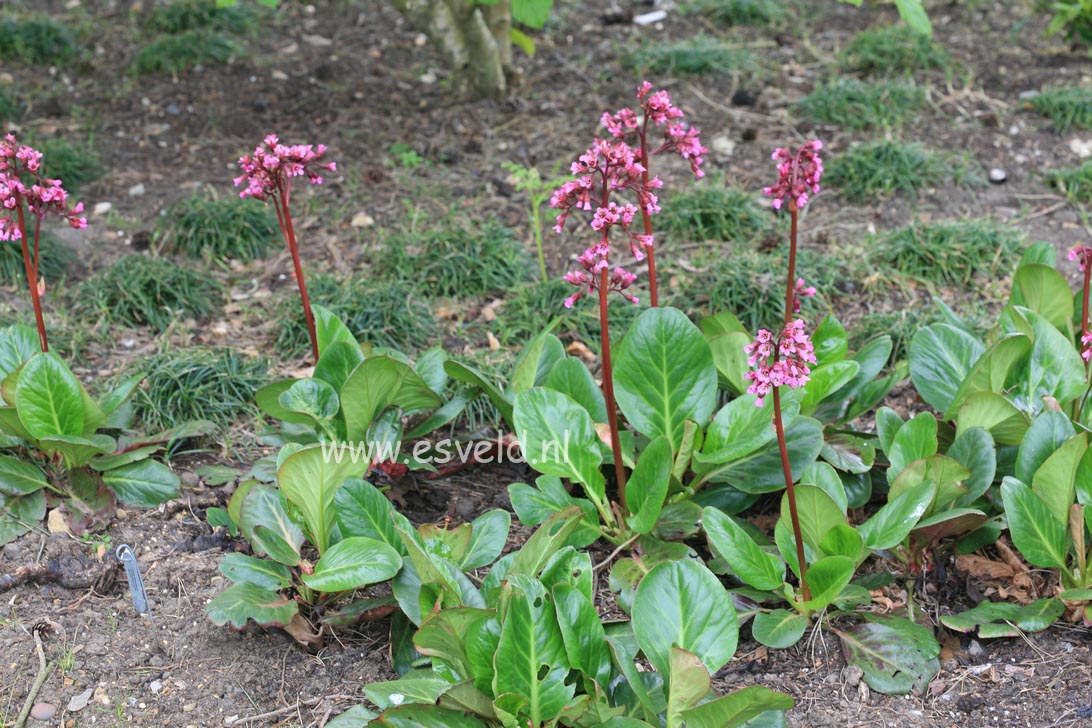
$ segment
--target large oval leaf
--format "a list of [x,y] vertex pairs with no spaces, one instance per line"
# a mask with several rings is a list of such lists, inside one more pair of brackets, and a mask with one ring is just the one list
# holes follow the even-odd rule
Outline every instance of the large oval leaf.
[[384,542],[364,537],[348,537],[331,546],[324,552],[310,575],[305,575],[301,578],[307,586],[320,592],[334,592],[345,591],[391,579],[402,567],[402,558],[399,553]]
[[861,616],[868,620],[845,631],[835,631],[841,639],[847,662],[862,669],[866,683],[874,690],[888,694],[906,694],[916,687],[922,690],[937,673],[940,667],[937,657],[941,648],[929,630],[904,618],[874,616],[866,613]]
[[44,473],[36,465],[8,456],[0,456],[0,494],[15,496],[25,495],[48,488],[49,484]]
[[974,364],[984,353],[984,345],[970,334],[949,324],[939,323],[919,329],[912,338],[909,350],[910,374],[915,387],[926,402],[943,413],[950,407],[959,388]]
[[314,545],[322,555],[329,546],[335,520],[334,499],[337,491],[347,478],[362,476],[370,464],[366,458],[350,457],[335,458],[331,450],[321,445],[313,445],[298,450],[287,457],[278,468],[278,486],[287,498],[300,512]]
[[604,479],[599,469],[602,459],[598,436],[587,410],[565,395],[547,388],[534,388],[516,395],[513,418],[517,435],[527,461],[540,472],[570,479],[583,485],[600,506],[606,503]]
[[34,438],[83,435],[86,412],[83,387],[64,363],[53,354],[41,353],[32,357],[20,370],[15,395],[15,404],[22,424]]
[[380,355],[365,359],[349,376],[339,393],[345,418],[348,439],[355,442],[365,439],[368,428],[376,416],[387,406],[396,405],[408,412],[421,411],[439,407],[442,403],[438,396],[411,366],[389,355]]
[[594,422],[603,423],[607,422],[607,414],[605,402],[602,392],[587,367],[580,361],[574,358],[566,358],[557,362],[549,372],[545,386],[567,395],[586,409]]
[[45,517],[46,507],[44,492],[40,490],[19,497],[0,494],[0,546],[7,543],[27,532],[37,524]]
[[711,674],[719,670],[734,654],[738,638],[738,620],[730,596],[713,573],[697,561],[665,562],[655,567],[641,580],[635,595],[632,610],[634,634],[646,657],[663,675],[670,672],[670,649],[675,645],[696,655]]
[[1014,544],[1028,562],[1040,567],[1066,569],[1069,540],[1065,526],[1054,518],[1046,504],[1026,484],[1007,476],[1002,482],[1001,491],[1010,532]]
[[238,583],[229,587],[207,605],[205,610],[211,621],[218,626],[230,625],[233,629],[242,629],[250,618],[262,626],[275,625],[285,627],[299,611],[295,601],[284,597],[273,591],[247,583]]
[[756,589],[764,591],[772,591],[780,587],[784,581],[784,566],[777,556],[762,550],[746,531],[728,516],[717,509],[708,507],[703,510],[703,525],[711,550],[728,564],[740,580]]
[[178,496],[180,483],[178,476],[165,465],[159,462],[149,459],[128,464],[102,473],[103,482],[125,503],[138,507],[151,508]]
[[691,419],[703,425],[708,421],[716,402],[717,376],[710,349],[699,329],[680,311],[670,308],[654,308],[646,311],[635,322],[618,350],[614,371],[615,392],[619,407],[634,428],[647,437],[666,436],[676,451],[682,443],[686,420]]

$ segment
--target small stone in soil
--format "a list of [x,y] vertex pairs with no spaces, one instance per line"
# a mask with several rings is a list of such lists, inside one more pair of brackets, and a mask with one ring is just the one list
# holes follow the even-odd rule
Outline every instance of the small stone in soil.
[[1005,182],[1007,178],[1007,175],[1004,169],[998,168],[992,168],[989,172],[989,181],[994,184],[1000,184]]
[[1018,97],[1020,101],[1029,101],[1034,99],[1040,95],[1040,91],[1032,89],[1034,90],[1027,90],[1020,93]]
[[48,721],[56,714],[57,710],[55,705],[48,703],[36,703],[32,708],[30,712],[30,717],[39,721]]
[[67,708],[69,712],[77,712],[87,707],[93,695],[93,688],[88,688],[83,692],[73,696],[70,700]]
[[976,640],[972,640],[968,646],[967,653],[968,657],[973,661],[978,662],[986,658],[988,653],[984,647]]
[[128,193],[129,197],[136,197],[141,196],[145,194],[145,187],[143,183],[139,183],[129,188]]
[[112,207],[112,203],[108,202],[99,202],[101,203],[96,203],[93,209],[93,216],[98,217],[102,217],[111,211]]

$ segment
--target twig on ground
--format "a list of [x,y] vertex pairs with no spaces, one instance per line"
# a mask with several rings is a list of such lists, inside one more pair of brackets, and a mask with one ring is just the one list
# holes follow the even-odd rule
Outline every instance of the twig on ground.
[[23,706],[12,728],[24,728],[36,699],[40,691],[53,667],[54,663],[47,661],[41,636],[52,631],[59,631],[61,626],[49,620],[42,620],[34,624],[31,631],[35,642],[36,651],[39,659],[39,670],[33,683],[27,695]]

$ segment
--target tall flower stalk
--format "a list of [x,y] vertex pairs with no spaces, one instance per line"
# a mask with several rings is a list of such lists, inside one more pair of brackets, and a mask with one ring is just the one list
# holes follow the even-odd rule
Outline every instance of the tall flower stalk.
[[233,180],[236,187],[247,184],[240,194],[241,198],[253,197],[263,201],[272,200],[285,241],[293,260],[295,277],[299,287],[305,320],[310,338],[313,360],[317,362],[319,355],[316,329],[298,249],[298,245],[290,210],[291,181],[293,177],[306,176],[313,185],[324,182],[318,170],[336,171],[336,162],[319,163],[328,148],[324,145],[282,145],[276,135],[271,134],[264,138],[264,146],[255,147],[253,155],[240,157],[239,164],[243,174]]
[[[684,116],[684,112],[672,104],[669,94],[666,90],[653,91],[653,86],[645,80],[638,90],[637,96],[641,117],[631,108],[623,108],[612,114],[604,113],[601,119],[602,124],[615,139],[634,139],[637,159],[643,169],[637,189],[643,232],[634,236],[639,247],[634,247],[634,254],[638,261],[645,260],[647,264],[651,307],[659,307],[659,293],[651,215],[660,211],[657,197],[652,191],[663,187],[659,177],[650,175],[650,157],[662,153],[677,153],[689,162],[696,179],[704,177],[702,155],[709,151],[700,143],[700,130],[678,120]],[[655,128],[663,127],[663,138],[655,148],[650,147],[649,132],[650,121]]]
[[786,148],[777,148],[772,157],[778,164],[779,179],[775,185],[764,189],[765,194],[773,198],[773,206],[777,211],[787,206],[790,216],[790,245],[783,327],[776,339],[770,331],[763,329],[758,331],[755,341],[745,347],[749,365],[754,368],[745,375],[751,382],[747,392],[757,395],[756,406],[762,406],[766,395],[773,394],[774,422],[796,548],[802,594],[805,601],[811,598],[806,579],[807,568],[795,490],[782,413],[780,390],[784,385],[792,389],[804,386],[808,381],[811,373],[809,365],[816,363],[813,346],[806,332],[804,320],[794,318],[799,309],[799,297],[816,293],[796,273],[799,210],[809,201],[809,193],[817,193],[823,168],[818,152],[822,146],[821,141],[813,140],[805,144],[796,152]]
[[[68,209],[68,193],[63,189],[61,180],[42,177],[41,172],[42,153],[28,146],[18,144],[14,136],[9,134],[0,143],[0,242],[20,241],[22,249],[24,265],[42,351],[48,352],[48,343],[41,303],[45,290],[45,282],[40,275],[40,237],[42,222],[49,214],[64,218],[74,229],[86,229],[87,219],[80,216],[84,209],[82,202]],[[34,218],[33,250],[28,237],[26,225],[28,216]]]

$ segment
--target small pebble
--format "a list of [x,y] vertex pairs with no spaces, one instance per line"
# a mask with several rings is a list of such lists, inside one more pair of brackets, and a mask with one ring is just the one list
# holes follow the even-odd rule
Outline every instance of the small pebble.
[[165,111],[168,115],[177,116],[181,113],[180,108],[175,103],[171,103],[166,106]]
[[32,708],[30,714],[30,718],[40,721],[48,721],[56,715],[57,709],[55,705],[48,703],[36,703]]
[[989,181],[994,184],[1000,184],[1005,182],[1007,178],[1007,175],[1004,169],[998,168],[992,168],[989,172]]
[[1020,93],[1018,97],[1020,101],[1029,101],[1039,96],[1040,95],[1040,91],[1032,89],[1034,90],[1027,90]]
[[976,640],[971,640],[967,650],[968,657],[977,662],[987,658],[987,652],[983,646]]
[[112,210],[112,203],[108,202],[99,202],[101,203],[96,203],[93,209],[93,216],[98,217],[104,216]]
[[128,193],[129,197],[136,197],[141,196],[145,194],[145,187],[143,183],[139,183],[129,188]]

